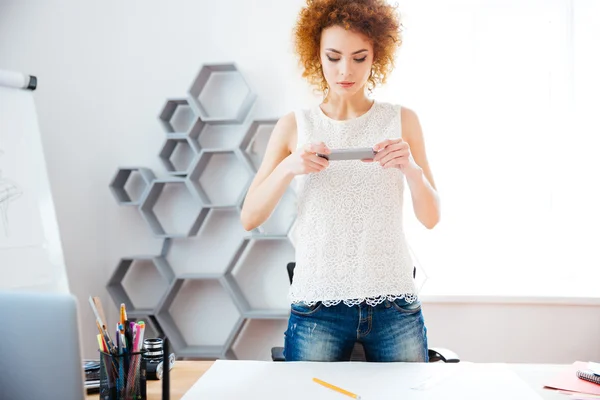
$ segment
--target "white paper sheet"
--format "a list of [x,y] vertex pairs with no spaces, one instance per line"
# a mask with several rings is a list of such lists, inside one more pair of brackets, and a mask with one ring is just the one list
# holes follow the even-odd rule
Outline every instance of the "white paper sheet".
[[336,363],[241,361],[240,361],[218,360],[188,392],[181,400],[212,399],[232,400],[255,399],[303,399],[343,400],[351,398],[311,381],[315,377],[361,396],[361,400],[408,399],[481,400],[527,400],[542,399],[528,385],[506,366],[501,364],[478,364],[462,363],[454,364],[432,363],[374,363],[358,362]]
[[600,375],[600,363],[592,362],[590,362],[592,361],[588,362],[588,368],[596,375]]

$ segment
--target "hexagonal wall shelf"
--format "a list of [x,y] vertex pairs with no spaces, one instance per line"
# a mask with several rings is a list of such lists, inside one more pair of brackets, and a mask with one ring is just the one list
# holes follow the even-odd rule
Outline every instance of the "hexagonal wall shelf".
[[204,274],[182,275],[175,279],[168,292],[157,308],[156,317],[171,342],[174,351],[178,357],[193,358],[224,358],[228,345],[237,333],[242,322],[238,309],[223,287],[221,276]]
[[126,206],[133,205],[139,205],[143,199],[151,183],[155,178],[155,174],[149,168],[139,167],[131,167],[127,168],[119,168],[109,186],[118,203],[118,204]]
[[185,134],[196,140],[204,126],[204,122],[195,114],[189,104],[187,99],[168,99],[161,112],[159,118],[164,129],[167,134]]
[[195,192],[195,188],[184,179],[173,178],[169,179],[154,180],[145,199],[139,207],[140,212],[149,225],[154,235],[158,237],[172,238],[193,236],[197,233],[208,212],[199,199],[199,195]]
[[189,173],[195,158],[200,152],[200,147],[198,143],[195,139],[183,134],[175,134],[170,136],[166,139],[160,152],[159,156],[168,173],[172,175],[186,176]]
[[[144,315],[151,314],[170,285],[175,278],[175,275],[166,260],[162,257],[150,256],[139,256],[121,259],[109,280],[107,286],[107,290],[117,306],[124,302],[129,313],[133,314]],[[139,281],[143,281],[145,285],[139,285]]]
[[159,120],[167,136],[158,155],[171,178],[158,180],[148,168],[120,168],[109,186],[120,205],[136,205],[154,235],[165,239],[160,256],[122,258],[110,279],[107,288],[117,306],[126,303],[129,318],[147,321],[147,337],[167,335],[178,358],[220,358],[269,359],[271,346],[282,345],[286,321],[289,316],[287,262],[294,260],[294,249],[288,238],[295,217],[296,197],[293,189],[287,191],[268,220],[250,234],[244,231],[239,220],[241,204],[253,177],[261,162],[269,139],[277,119],[251,120],[248,116],[256,100],[256,96],[234,63],[203,65],[184,97],[167,99],[159,115]]
[[204,65],[189,89],[188,94],[190,105],[196,114],[205,122],[224,123],[243,123],[257,98],[235,64],[214,64],[212,65]]
[[240,222],[240,210],[237,206],[227,208],[211,208],[199,231],[196,236],[189,238],[179,238],[171,239],[167,250],[164,254],[177,275],[193,273],[216,274],[224,274],[230,264],[238,259],[245,248],[249,234],[243,228]]
[[240,143],[240,147],[244,153],[249,159],[256,171],[258,170],[263,158],[272,132],[278,120],[254,120]]
[[236,263],[230,266],[229,272],[224,278],[227,287],[230,291],[230,295],[234,298],[245,318],[283,318],[289,315],[289,280],[286,267],[289,262],[295,260],[295,250],[286,236],[252,236],[244,252]]
[[240,153],[239,149],[233,150],[225,150],[203,151],[196,161],[188,177],[189,181],[200,195],[203,202],[208,205],[213,206],[237,206],[241,203],[254,172],[248,162]]

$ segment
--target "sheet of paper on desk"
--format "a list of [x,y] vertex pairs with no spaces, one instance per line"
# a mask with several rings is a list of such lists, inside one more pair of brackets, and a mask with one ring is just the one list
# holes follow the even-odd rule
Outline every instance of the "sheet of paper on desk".
[[246,361],[218,360],[188,392],[181,400],[212,399],[232,400],[255,399],[303,399],[343,400],[348,397],[313,382],[311,378],[315,377],[361,396],[361,400],[403,399],[423,399],[442,398],[446,400],[507,400],[531,400],[542,399],[531,388],[506,366],[499,364],[385,363],[347,362],[342,363]]
[[592,362],[588,362],[588,368],[596,375],[600,375],[600,363]]

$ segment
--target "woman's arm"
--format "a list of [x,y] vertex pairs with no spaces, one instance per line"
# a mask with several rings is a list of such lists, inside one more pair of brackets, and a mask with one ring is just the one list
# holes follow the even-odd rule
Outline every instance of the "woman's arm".
[[311,144],[305,144],[302,148],[296,149],[297,131],[295,115],[290,113],[279,120],[270,137],[262,163],[246,195],[241,214],[241,221],[244,228],[249,231],[259,226],[267,220],[279,202],[293,178],[297,175],[319,172],[328,167],[328,161],[324,158],[317,156],[316,153],[323,154],[329,154],[329,150],[323,143]]
[[281,162],[291,154],[289,144],[291,138],[296,136],[296,122],[294,112],[284,116],[278,121],[271,134],[262,163],[250,186],[244,201],[241,213],[241,221],[245,230],[249,231],[261,225],[271,214],[288,187],[294,176]]
[[416,115],[411,109],[401,108],[402,131],[402,138],[388,139],[376,144],[373,148],[377,153],[371,161],[379,162],[383,168],[399,168],[404,174],[410,187],[414,211],[419,221],[430,230],[440,221],[440,207],[439,200],[433,179],[426,156],[423,136],[419,121]]
[[431,229],[440,221],[440,202],[430,167],[427,159],[422,129],[418,118],[415,112],[407,108],[401,107],[401,116],[403,135],[403,139],[408,143],[410,151],[416,165],[414,168],[405,168],[404,172],[411,191],[412,202],[415,213],[418,219],[426,228]]

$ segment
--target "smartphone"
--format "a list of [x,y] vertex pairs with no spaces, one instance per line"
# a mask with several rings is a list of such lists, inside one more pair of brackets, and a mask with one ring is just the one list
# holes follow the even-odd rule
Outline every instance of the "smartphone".
[[328,159],[329,161],[344,160],[355,160],[372,159],[376,153],[371,147],[367,147],[365,148],[354,148],[332,149],[330,154],[316,154],[319,156]]

